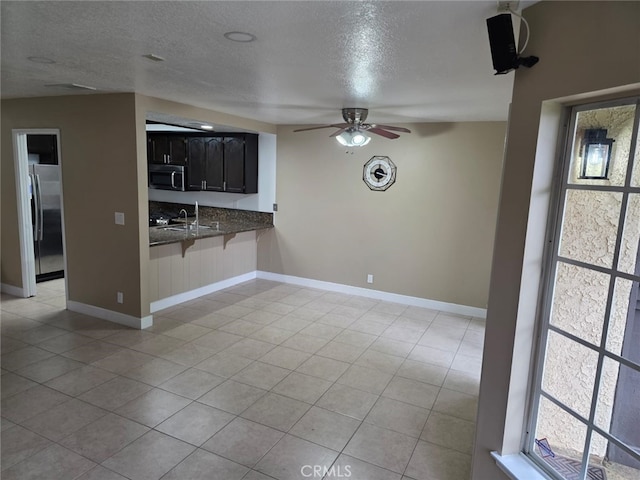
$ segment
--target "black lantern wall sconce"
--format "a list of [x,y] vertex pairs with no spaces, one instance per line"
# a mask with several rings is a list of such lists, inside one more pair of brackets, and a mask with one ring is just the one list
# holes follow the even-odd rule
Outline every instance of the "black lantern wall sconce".
[[608,179],[608,174],[610,163],[612,146],[615,139],[607,138],[607,129],[586,129],[583,141],[583,150],[581,171],[580,178],[585,179]]

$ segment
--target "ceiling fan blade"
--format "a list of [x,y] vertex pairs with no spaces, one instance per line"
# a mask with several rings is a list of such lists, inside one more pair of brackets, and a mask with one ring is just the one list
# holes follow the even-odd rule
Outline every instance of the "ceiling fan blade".
[[368,129],[368,131],[382,136],[391,139],[395,139],[400,137],[396,134],[382,129],[377,127],[373,127]]
[[376,124],[372,124],[371,127],[374,128],[381,128],[386,130],[397,131],[406,133],[410,133],[412,132],[408,129],[401,127],[385,125]]
[[343,128],[349,124],[332,124],[330,125],[325,125],[321,126],[304,128],[300,129],[293,130],[293,132],[297,132],[313,130],[317,129],[330,128]]

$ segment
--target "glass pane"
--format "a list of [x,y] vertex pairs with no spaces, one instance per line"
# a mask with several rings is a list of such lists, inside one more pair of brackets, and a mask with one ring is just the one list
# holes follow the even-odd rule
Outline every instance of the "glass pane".
[[[638,302],[640,299],[639,282],[633,282],[629,280],[617,278],[616,280],[611,312],[607,336],[606,349],[614,354],[624,356],[630,359],[629,353],[633,352],[631,340],[626,341],[626,347],[623,352],[623,345],[626,337],[630,339],[634,336],[633,332],[635,329],[636,341],[636,345],[640,344],[640,339],[638,331],[640,328],[640,305]],[[636,355],[640,355],[640,349],[636,348],[637,352]]]
[[637,449],[640,455],[640,403],[639,399],[640,385],[640,372],[605,356],[603,365],[602,376],[596,408],[596,413],[594,423],[603,430],[608,432],[626,444]]
[[558,262],[550,323],[595,345],[600,345],[609,286],[610,275],[560,262]]
[[630,194],[628,202],[621,247],[620,256],[618,264],[618,270],[630,274],[640,275],[640,259],[638,256],[638,248],[640,241],[640,194]]
[[580,472],[583,449],[585,444],[586,430],[586,425],[575,418],[545,398],[541,397],[535,436],[534,453],[545,463],[559,474],[562,479],[571,480],[576,480],[575,472]]
[[631,186],[636,187],[640,187],[640,135],[638,135],[638,140],[636,146],[634,162],[632,178],[631,182]]
[[590,264],[611,268],[612,264],[620,212],[622,193],[579,190],[568,190],[566,198],[559,255]]
[[542,383],[542,389],[585,418],[589,418],[590,409],[598,358],[597,352],[550,330],[548,337]]
[[628,480],[640,480],[640,461],[639,461],[620,448],[613,442],[593,431],[591,442],[589,461],[589,469],[587,479]]
[[625,182],[635,113],[635,105],[611,107],[579,112],[577,116],[575,133],[572,151],[572,161],[568,181],[573,184],[622,186]]

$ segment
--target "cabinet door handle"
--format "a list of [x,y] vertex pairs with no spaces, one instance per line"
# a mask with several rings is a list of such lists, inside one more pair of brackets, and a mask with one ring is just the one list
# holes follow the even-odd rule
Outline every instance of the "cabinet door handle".
[[204,183],[204,190],[208,189],[207,188],[207,182],[205,178]]
[[224,181],[223,184],[223,190],[226,191],[226,181]]

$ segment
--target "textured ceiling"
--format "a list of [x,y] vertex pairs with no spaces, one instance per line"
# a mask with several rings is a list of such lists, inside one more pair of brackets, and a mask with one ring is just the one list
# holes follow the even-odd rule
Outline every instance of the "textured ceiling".
[[[341,121],[341,107],[369,107],[369,121],[384,122],[506,120],[514,75],[493,76],[485,19],[496,14],[496,1],[391,1],[211,1],[207,2],[139,1],[1,1],[1,92],[3,98],[133,91],[276,124],[310,124]],[[230,42],[223,35],[230,31],[250,32],[257,40],[250,43]],[[96,87],[95,93],[45,85],[74,83]],[[46,64],[27,60],[31,56],[51,58],[56,63]],[[149,53],[165,58],[161,63],[143,57]]]

